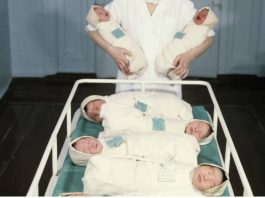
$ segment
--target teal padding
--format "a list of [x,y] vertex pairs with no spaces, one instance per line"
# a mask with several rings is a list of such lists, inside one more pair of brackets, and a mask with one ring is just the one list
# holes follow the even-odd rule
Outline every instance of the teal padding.
[[82,178],[84,174],[85,170],[86,167],[82,166],[77,166],[72,163],[70,158],[69,155],[67,155],[62,168],[59,175],[58,180],[57,182],[53,193],[52,196],[57,196],[65,192],[81,192],[83,191],[83,187]]
[[208,113],[204,106],[195,106],[191,108],[193,109],[192,110],[193,118],[196,119],[203,120],[208,122],[211,123],[211,121],[209,117]]
[[103,131],[104,129],[101,124],[100,124],[87,120],[81,116],[80,117],[78,120],[76,127],[71,136],[71,138],[72,140],[77,138],[81,136],[92,136],[97,138],[99,134],[99,132]]
[[[198,156],[198,164],[205,163],[215,164],[222,167],[221,159],[219,154],[218,152],[218,148],[217,143],[215,139],[214,139],[208,144],[204,145],[200,145],[201,150]],[[228,188],[226,188],[226,189],[222,196],[230,196],[229,193]]]
[[148,108],[147,104],[143,103],[144,102],[137,101],[136,105],[135,103],[135,108],[136,108],[141,111],[144,112],[148,111],[147,110],[147,106]]
[[119,28],[118,28],[114,30],[113,29],[112,34],[113,36],[118,39],[124,36],[125,35],[123,31]]
[[164,119],[160,118],[152,118],[153,126],[153,130],[158,131],[164,131],[165,129],[165,123]]
[[201,150],[198,156],[198,163],[211,163],[215,164],[219,166],[222,166],[221,162],[220,157],[217,151],[217,144],[215,139],[214,139],[208,144],[204,145],[200,145]]
[[175,34],[175,38],[180,39],[182,39],[185,35],[186,34],[182,32],[178,32]]

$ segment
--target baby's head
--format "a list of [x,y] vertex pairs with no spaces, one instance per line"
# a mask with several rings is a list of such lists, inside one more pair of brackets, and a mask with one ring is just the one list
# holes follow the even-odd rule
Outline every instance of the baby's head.
[[190,122],[189,122],[187,126],[186,125],[185,133],[191,135],[192,135],[199,141],[208,137],[212,132],[212,130],[209,124],[206,122],[199,120],[194,120]]
[[184,132],[190,135],[193,135],[199,142],[202,145],[210,143],[212,139],[214,136],[211,117],[207,111],[204,107],[205,106],[196,106],[192,107],[193,120],[192,120],[188,123]]
[[97,6],[93,8],[95,9],[94,10],[99,19],[99,22],[109,21],[110,19],[110,15],[108,11],[101,7]]
[[103,119],[100,117],[100,113],[101,107],[106,101],[105,102],[105,97],[101,96],[93,95],[84,99],[81,104],[80,108],[82,116],[88,120],[99,123],[101,123]]
[[198,25],[203,25],[207,26],[211,29],[213,29],[215,25],[216,25],[219,20],[215,14],[210,8],[211,7],[205,7],[201,9],[195,14],[195,16],[193,18],[194,23]]
[[110,15],[108,11],[101,7],[96,5],[92,5],[88,13],[87,18],[86,18],[89,23],[93,26],[95,27],[101,22],[109,21],[110,19]]
[[73,148],[74,148],[78,151],[83,152],[81,153],[94,154],[98,154],[102,152],[102,147],[103,149],[102,143],[97,139],[93,137],[88,137],[86,136],[79,139],[74,143],[72,144]]
[[195,24],[200,25],[202,25],[206,19],[208,15],[209,11],[209,9],[205,8],[202,9],[196,13],[193,19],[195,23]]
[[202,164],[200,165],[194,169],[192,176],[192,182],[193,186],[207,196],[219,196],[223,194],[228,182],[228,176],[224,170],[220,167],[216,165],[210,164]]
[[85,166],[90,158],[90,157],[94,155],[99,154],[102,152],[103,146],[101,142],[98,139],[91,136],[82,136],[78,138],[73,140],[70,144],[69,153],[71,159],[76,165],[80,165]]

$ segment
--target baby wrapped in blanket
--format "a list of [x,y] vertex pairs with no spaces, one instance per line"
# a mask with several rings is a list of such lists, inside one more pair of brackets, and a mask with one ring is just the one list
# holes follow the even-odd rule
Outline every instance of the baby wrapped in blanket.
[[97,29],[102,38],[112,45],[116,47],[120,47],[125,49],[131,52],[132,56],[128,57],[129,63],[128,67],[131,74],[129,76],[125,76],[129,79],[134,79],[139,76],[143,73],[147,66],[147,60],[143,51],[137,43],[118,25],[115,21],[111,20],[110,16],[108,11],[99,6],[93,5],[89,11],[87,17],[87,21],[93,26]]
[[172,94],[152,92],[123,92],[125,93],[120,93],[109,96],[97,96],[93,95],[84,99],[80,107],[83,117],[89,120],[100,122],[101,121],[107,135],[120,133],[122,131],[147,132],[162,132],[185,133],[195,136],[200,142],[200,144],[206,144],[210,142],[213,136],[212,129],[211,119],[205,108],[200,106],[191,108],[191,107],[188,103]]
[[129,195],[152,196],[204,196],[219,196],[223,194],[228,182],[228,175],[223,168],[213,164],[200,164],[198,167],[196,163],[188,163],[171,160],[163,162],[114,157],[110,157],[100,155],[92,157],[87,166],[83,180],[84,188],[84,192],[92,196],[98,196]]
[[218,21],[218,19],[212,10],[208,7],[204,7],[198,11],[194,17],[192,22],[187,25],[182,32],[177,32],[172,42],[160,53],[156,59],[155,64],[155,69],[156,73],[160,75],[167,76],[173,80],[177,80],[182,77],[177,75],[174,70],[177,65],[173,65],[174,59],[179,55],[200,45],[204,42],[207,37],[209,30],[213,29]]
[[198,143],[194,137],[185,134],[179,135],[167,133],[168,134],[154,133],[148,133],[144,134],[134,133],[128,133],[124,132],[124,133],[115,136],[103,137],[96,138],[89,136],[82,136],[73,140],[70,144],[69,153],[73,163],[77,165],[85,166],[92,157],[98,155],[127,158],[140,160],[159,161],[179,161],[187,163],[195,163],[197,162],[196,158],[200,150]]
[[164,118],[163,116],[151,115],[146,114],[142,111],[136,108],[129,108],[126,106],[113,103],[108,103],[103,105],[101,111],[101,115],[100,115],[103,119],[102,126],[104,127],[106,135],[117,134],[125,130],[134,133],[148,133],[152,132],[163,133],[188,134],[195,137],[200,144],[202,145],[210,143],[214,135],[210,117],[207,111],[201,106],[193,107],[192,112],[194,116],[187,120],[177,119]]
[[191,107],[188,103],[173,94],[156,92],[143,92],[133,91],[131,92],[122,92],[114,94],[108,96],[92,95],[85,98],[80,105],[80,109],[83,117],[89,120],[98,122],[102,122],[102,118],[96,118],[95,113],[90,114],[89,110],[93,111],[94,105],[90,109],[90,105],[92,106],[93,102],[97,101],[100,103],[96,109],[98,110],[97,114],[100,114],[101,109],[101,105],[103,106],[108,103],[113,103],[122,105],[122,106],[134,108],[144,111],[145,114],[152,115],[162,116],[166,118],[188,120],[192,118]]

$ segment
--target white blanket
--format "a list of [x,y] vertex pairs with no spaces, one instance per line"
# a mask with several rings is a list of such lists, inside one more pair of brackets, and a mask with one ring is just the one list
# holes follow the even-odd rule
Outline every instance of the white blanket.
[[218,18],[217,17],[210,7],[203,7],[198,13],[203,10],[206,9],[209,11],[205,19],[201,25],[195,24],[194,19],[185,27],[183,31],[176,33],[172,42],[167,45],[157,57],[155,63],[155,69],[156,73],[161,75],[170,77],[172,79],[179,79],[180,77],[173,72],[168,73],[168,70],[176,68],[173,64],[174,59],[179,55],[201,45],[206,39],[210,32],[218,22]]
[[128,76],[129,79],[134,79],[142,74],[145,70],[147,66],[147,60],[143,51],[135,41],[114,21],[110,20],[111,21],[104,22],[100,22],[97,26],[98,31],[99,33],[103,38],[105,40],[112,45],[116,47],[121,47],[126,49],[132,53],[132,57],[127,57],[129,61],[129,69],[132,74],[133,75]]
[[106,134],[109,135],[114,134],[118,134],[125,131],[136,133],[147,133],[154,132],[163,133],[167,132],[179,134],[185,134],[185,129],[187,125],[191,119],[187,120],[177,119],[170,119],[153,115],[145,114],[141,111],[134,107],[129,107],[125,105],[121,105],[116,103],[109,102],[102,105],[100,115],[103,119],[102,125],[104,128]]
[[160,163],[140,161],[134,159],[116,158],[110,158],[102,156],[96,156],[92,158],[87,166],[83,180],[84,187],[84,191],[93,196],[131,194],[135,193],[141,195],[157,195],[164,196],[162,195],[193,196],[200,196],[201,194],[193,188],[191,180],[191,173],[196,164],[168,163]]
[[175,68],[173,64],[174,59],[179,55],[191,49],[200,45],[204,42],[207,37],[209,31],[209,27],[201,25],[196,25],[195,23],[191,23],[190,22],[184,30],[184,31],[179,33],[179,34],[183,34],[183,38],[181,38],[181,35],[176,35],[172,42],[157,56],[155,64],[155,69],[156,73],[161,75],[166,76],[169,70]]
[[140,110],[146,115],[161,116],[165,118],[174,119],[178,119],[187,120],[192,119],[193,115],[192,114],[192,109],[190,105],[186,102],[175,95],[167,93],[151,92],[123,92],[114,94],[106,98],[107,102],[119,103],[120,104],[132,107],[136,107]]
[[103,145],[102,155],[106,156],[119,157],[129,158],[147,161],[167,162],[172,161],[176,162],[180,162],[188,164],[197,164],[197,156],[200,150],[198,143],[194,137],[185,134],[179,135],[168,133],[165,134],[161,133],[145,133],[147,134],[132,133],[128,134],[124,133],[117,136],[107,137],[103,137],[99,138]]

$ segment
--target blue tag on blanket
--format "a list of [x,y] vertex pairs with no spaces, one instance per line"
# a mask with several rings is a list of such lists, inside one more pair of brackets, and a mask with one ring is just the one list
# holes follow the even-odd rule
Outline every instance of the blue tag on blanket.
[[136,105],[135,103],[135,108],[136,108],[141,111],[144,112],[148,111],[147,110],[147,104],[143,103],[144,102],[137,101]]
[[119,28],[118,28],[114,30],[113,29],[112,34],[113,36],[118,39],[124,36],[125,35],[123,31]]
[[165,129],[165,120],[161,118],[152,118],[153,126],[153,130],[158,131],[164,131]]
[[114,148],[119,146],[126,141],[125,140],[122,136],[116,136],[111,138],[107,140],[106,139],[106,144],[107,144],[109,148]]
[[180,39],[182,39],[185,35],[186,34],[182,32],[178,32],[175,34],[175,38]]

